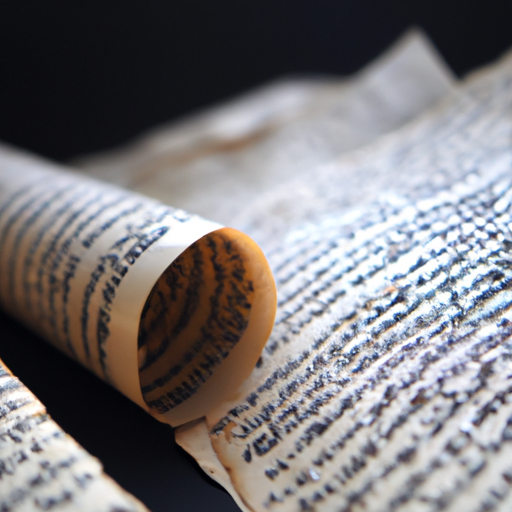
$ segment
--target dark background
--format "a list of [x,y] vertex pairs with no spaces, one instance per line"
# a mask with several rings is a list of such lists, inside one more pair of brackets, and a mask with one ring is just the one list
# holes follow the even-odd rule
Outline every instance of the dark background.
[[[123,0],[56,1],[0,0],[0,139],[61,161],[84,152],[103,149],[126,141],[150,127],[185,114],[282,75],[307,73],[351,74],[370,61],[413,24],[424,29],[458,75],[497,57],[512,44],[512,1],[483,0],[402,1],[364,0],[272,0],[169,0],[138,2]],[[51,415],[72,435],[103,462],[108,473],[155,511],[232,511],[238,510],[227,495],[202,475],[193,461],[175,446],[170,428],[155,421],[119,394],[58,353],[9,318],[0,314],[0,356],[46,405]]]
[[375,57],[412,24],[423,27],[454,70],[460,74],[496,57],[512,43],[512,2],[508,0],[216,0],[106,0],[70,1],[0,0],[0,138],[55,159],[65,159],[81,153],[104,148],[126,141],[147,128],[217,101],[283,74],[311,72],[345,74],[353,72]]

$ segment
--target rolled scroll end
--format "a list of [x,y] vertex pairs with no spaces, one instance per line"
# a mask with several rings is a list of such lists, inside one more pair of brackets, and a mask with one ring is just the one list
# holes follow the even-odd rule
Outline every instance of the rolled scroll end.
[[138,338],[139,374],[142,396],[151,414],[163,421],[175,425],[203,416],[218,403],[229,397],[247,377],[255,365],[271,332],[276,312],[276,288],[268,262],[257,244],[246,235],[232,228],[221,228],[203,236],[179,255],[156,282],[147,299],[141,315]]

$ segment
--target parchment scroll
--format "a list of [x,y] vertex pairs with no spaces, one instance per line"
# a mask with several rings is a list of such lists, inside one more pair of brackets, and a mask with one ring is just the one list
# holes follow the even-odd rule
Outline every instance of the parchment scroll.
[[0,155],[0,301],[4,308],[162,421],[175,424],[203,415],[206,407],[226,396],[245,379],[256,362],[272,327],[276,304],[275,286],[266,259],[255,243],[244,234],[127,191],[70,173],[30,157],[6,150]]

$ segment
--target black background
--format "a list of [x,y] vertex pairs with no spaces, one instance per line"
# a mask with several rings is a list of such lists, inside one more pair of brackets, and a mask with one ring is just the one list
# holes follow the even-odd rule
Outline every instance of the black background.
[[[0,0],[0,139],[58,160],[125,142],[155,124],[165,122],[282,75],[307,73],[350,74],[369,62],[412,24],[423,28],[458,75],[497,57],[512,44],[512,1],[479,0],[395,0],[311,0],[257,0],[73,1],[47,1]],[[100,458],[111,475],[155,511],[223,511],[238,510],[225,492],[203,477],[193,461],[174,444],[171,429],[155,421],[122,396],[49,347],[12,320],[0,313],[0,356],[46,405],[51,415],[89,451]]]
[[412,24],[423,27],[456,72],[460,74],[497,56],[512,43],[512,2],[508,0],[310,0],[157,0],[153,1],[109,0],[68,1],[0,0],[0,138],[56,159],[63,159],[123,142],[145,129],[284,74],[309,72],[347,74],[353,72],[375,57]]

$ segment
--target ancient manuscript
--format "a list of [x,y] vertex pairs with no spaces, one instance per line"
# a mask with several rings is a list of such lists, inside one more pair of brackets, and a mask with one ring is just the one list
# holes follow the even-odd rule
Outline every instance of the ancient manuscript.
[[[168,130],[158,131],[133,147],[80,162],[95,175],[198,211],[206,217],[239,228],[257,241],[266,253],[278,290],[277,316],[265,347],[272,315],[271,280],[258,250],[236,232],[137,195],[69,173],[50,186],[54,169],[6,150],[1,161],[5,187],[17,180],[19,184],[5,196],[0,236],[4,236],[2,298],[5,307],[163,421],[183,425],[176,430],[177,440],[248,511],[509,510],[512,503],[512,366],[511,362],[512,202],[512,59],[508,57],[457,85],[436,58],[414,35],[404,45],[350,82],[280,84]],[[201,305],[193,316],[184,305],[197,288],[197,260],[217,261],[207,297],[216,296],[239,321],[212,328]],[[185,318],[190,331],[202,339],[191,352],[182,337],[175,337],[181,363],[168,366],[166,329],[176,330]],[[216,295],[216,270],[229,268],[238,283],[237,294]],[[220,391],[214,404],[208,395],[182,414],[173,414],[207,382]],[[225,366],[216,382],[214,372],[240,346],[237,362],[248,352],[251,364],[239,371],[239,363]],[[197,230],[164,244],[175,226],[197,224]],[[26,183],[17,176],[16,166],[38,168]],[[181,312],[162,324],[157,320],[170,304]],[[126,345],[115,341],[127,338],[135,349],[125,362]],[[157,360],[167,361],[156,373],[144,374]],[[101,235],[119,220],[120,229],[109,238]],[[237,258],[222,257],[213,247],[236,252]],[[89,226],[86,219],[104,214],[103,222]],[[32,198],[30,188],[39,175],[41,184]],[[178,261],[179,272],[167,269],[170,261]],[[129,309],[128,320],[113,313]],[[84,280],[73,283],[79,266]],[[215,341],[224,332],[230,333],[222,344]],[[244,315],[253,307],[252,325]],[[206,334],[194,325],[210,325]],[[99,240],[98,252],[87,252]],[[342,150],[361,148],[338,157]]]

